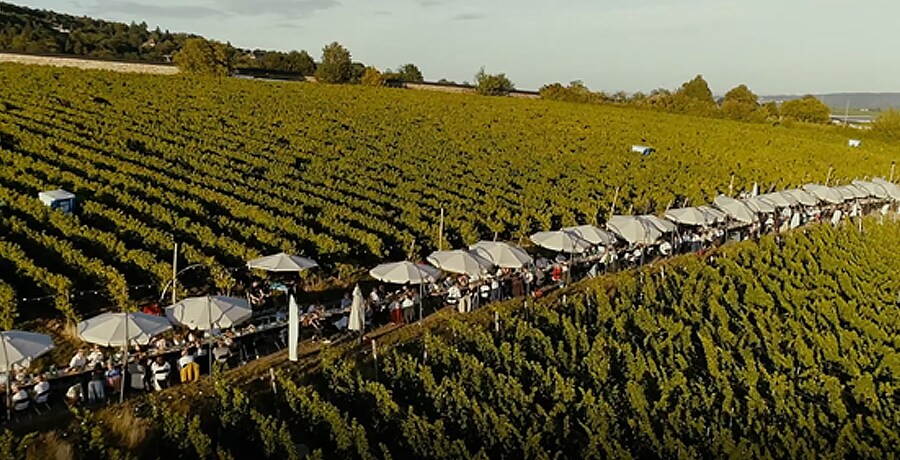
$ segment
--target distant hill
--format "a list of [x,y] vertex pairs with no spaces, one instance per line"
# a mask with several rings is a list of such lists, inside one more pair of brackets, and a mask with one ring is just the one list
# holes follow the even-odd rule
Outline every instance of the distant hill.
[[[867,109],[872,110],[892,108],[900,108],[900,92],[892,93],[841,93],[819,94],[813,95],[824,103],[839,112],[845,109],[849,100],[850,109]],[[803,95],[774,95],[770,96],[760,96],[761,102],[776,101],[785,101],[799,98]]]

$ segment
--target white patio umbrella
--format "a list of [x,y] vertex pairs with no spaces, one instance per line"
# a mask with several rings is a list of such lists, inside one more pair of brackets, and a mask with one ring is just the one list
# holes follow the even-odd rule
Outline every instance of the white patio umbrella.
[[562,230],[556,231],[548,231],[536,233],[530,236],[530,240],[539,246],[552,251],[574,254],[577,253],[582,253],[586,251],[591,247],[591,243],[584,239],[574,233]]
[[614,236],[604,230],[593,225],[579,225],[581,226],[569,227],[564,228],[561,230],[573,233],[593,245],[602,245],[607,246],[615,244],[616,240]]
[[354,288],[352,295],[352,299],[348,325],[348,329],[352,331],[357,331],[361,332],[365,330],[365,302],[361,291],[358,284]]
[[858,180],[855,180],[851,183],[866,192],[868,196],[880,199],[886,199],[890,196],[883,186],[879,184],[874,182]]
[[898,185],[883,179],[884,178],[874,178],[871,182],[875,184],[881,186],[881,188],[885,190],[889,196],[891,198],[895,201],[900,201],[900,188]]
[[429,265],[423,264],[419,264],[408,261],[397,262],[380,264],[369,271],[370,276],[380,281],[398,284],[420,284],[432,282],[440,278],[440,270]]
[[3,348],[0,357],[0,370],[7,372],[6,404],[9,419],[12,411],[12,391],[11,386],[13,381],[12,372],[14,366],[29,367],[32,360],[44,354],[54,348],[52,339],[49,335],[13,330],[0,332],[0,340]]
[[305,257],[287,254],[282,252],[280,253],[251,260],[247,264],[248,268],[274,272],[301,272],[311,268],[318,267],[318,263],[313,260]]
[[436,251],[427,257],[429,262],[443,270],[448,272],[473,276],[479,276],[491,269],[493,265],[491,261],[469,250],[451,250],[447,251]]
[[724,195],[719,195],[714,200],[713,205],[717,208],[726,213],[729,217],[738,222],[745,224],[751,224],[757,220],[758,220],[757,216],[744,204],[734,199]]
[[868,193],[860,188],[852,184],[848,184],[841,187],[843,189],[849,192],[853,193],[855,199],[863,199],[868,197]]
[[685,208],[668,209],[664,214],[664,217],[669,220],[678,224],[692,226],[705,226],[710,224],[709,217],[699,209],[695,207],[689,207]]
[[788,196],[799,205],[810,207],[818,205],[818,198],[805,191],[801,189],[791,189],[780,192],[787,198]]
[[643,215],[638,217],[651,225],[661,233],[663,234],[672,233],[677,231],[677,225],[669,220],[663,219],[654,215]]
[[138,312],[131,313],[104,313],[78,323],[77,327],[78,337],[87,342],[108,347],[127,347],[132,343],[137,343],[141,345],[147,345],[153,337],[173,328],[167,318]]
[[31,361],[53,349],[54,345],[50,336],[43,334],[21,331],[12,330],[0,332],[0,339],[3,349],[0,355],[0,371],[5,372],[11,372],[15,366],[26,367],[31,366]]
[[844,202],[852,201],[857,199],[857,192],[851,190],[856,187],[848,186],[837,186],[832,188],[832,190],[839,194]]
[[87,342],[109,347],[123,347],[122,375],[120,393],[120,404],[124,398],[125,371],[128,361],[128,347],[132,342],[144,345],[148,344],[153,337],[171,329],[172,325],[166,318],[139,312],[129,313],[105,313],[83,321],[77,325],[78,336]]
[[757,196],[758,197],[752,197],[742,200],[741,201],[752,211],[756,213],[769,214],[776,212],[776,207],[768,201],[761,198]]
[[710,225],[720,223],[726,222],[728,218],[727,214],[726,214],[718,209],[708,206],[699,206],[696,208],[707,216]]
[[502,268],[519,268],[533,263],[532,257],[523,249],[519,247],[505,242],[485,241],[481,241],[469,247],[471,251],[490,261],[495,265]]
[[630,244],[652,245],[662,236],[661,232],[649,222],[634,216],[612,216],[606,224],[608,229]]
[[825,203],[834,204],[838,204],[843,203],[844,200],[842,196],[832,188],[817,184],[807,184],[802,187],[803,190],[809,193]]
[[794,202],[784,195],[778,192],[773,192],[771,193],[763,194],[756,197],[760,200],[767,202],[776,208],[789,208],[795,204]]
[[440,278],[441,274],[440,270],[428,265],[415,263],[408,261],[385,263],[377,266],[369,271],[370,276],[380,281],[397,284],[406,284],[419,285],[420,294],[419,299],[420,322],[424,315],[422,298],[424,294],[423,284],[435,281]]
[[209,338],[209,353],[210,371],[212,371],[212,329],[221,329],[228,328],[249,320],[252,315],[252,310],[247,299],[222,296],[189,297],[165,309],[166,317],[175,324],[179,324],[194,330],[210,331]]

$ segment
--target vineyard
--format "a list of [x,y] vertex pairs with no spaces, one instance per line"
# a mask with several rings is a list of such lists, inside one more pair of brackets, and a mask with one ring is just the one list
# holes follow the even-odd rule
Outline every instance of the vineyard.
[[85,458],[114,458],[123,453],[149,458],[299,458],[298,452],[312,451],[312,458],[384,459],[393,458],[811,458],[888,458],[900,452],[898,388],[900,384],[900,322],[900,262],[895,249],[900,243],[900,223],[870,218],[861,226],[819,226],[778,237],[730,245],[704,257],[694,255],[582,283],[549,298],[523,305],[520,300],[464,317],[447,310],[426,328],[410,327],[418,335],[390,347],[379,344],[376,358],[366,346],[326,351],[314,371],[292,364],[276,366],[273,392],[268,379],[249,386],[217,385],[214,394],[192,395],[192,410],[174,408],[171,396],[162,395],[138,409],[130,425],[148,430],[133,440],[86,414],[72,426],[66,439]]
[[[591,221],[607,212],[619,187],[618,208],[638,212],[658,211],[675,202],[703,203],[727,188],[732,174],[736,191],[760,183],[764,189],[824,180],[832,166],[835,180],[886,174],[900,147],[865,138],[865,148],[847,149],[846,134],[837,129],[756,125],[607,107],[365,88],[111,73],[0,64],[0,195],[0,319],[6,327],[18,313],[20,320],[53,313],[45,306],[8,299],[42,298],[70,320],[101,307],[129,307],[138,295],[157,293],[170,277],[173,242],[181,243],[183,263],[207,266],[209,281],[222,290],[234,285],[232,269],[254,257],[282,250],[314,256],[328,273],[341,274],[385,260],[404,258],[413,241],[417,256],[437,248],[439,211],[446,210],[445,247],[458,247],[484,237],[517,240],[535,231]],[[48,211],[36,198],[38,191],[63,188],[77,194],[79,210],[74,217]],[[651,144],[658,152],[647,158],[628,153],[631,143]],[[103,300],[86,302],[71,293],[94,290]]]

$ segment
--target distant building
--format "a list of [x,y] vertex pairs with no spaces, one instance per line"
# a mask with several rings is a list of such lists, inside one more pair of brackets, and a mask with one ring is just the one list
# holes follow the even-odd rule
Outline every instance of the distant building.
[[648,156],[654,153],[655,153],[655,149],[652,148],[647,146],[639,145],[634,145],[631,147],[631,151],[634,152],[639,153],[644,156]]
[[848,142],[848,146],[851,147],[860,147],[861,145],[861,140],[854,139],[850,139]]
[[59,210],[66,214],[70,214],[74,212],[75,208],[75,195],[62,189],[40,192],[38,195],[39,199],[47,206],[55,210]]

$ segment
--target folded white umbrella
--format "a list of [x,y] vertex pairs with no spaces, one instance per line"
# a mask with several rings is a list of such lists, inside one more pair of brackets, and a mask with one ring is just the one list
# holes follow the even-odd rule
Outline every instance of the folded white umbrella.
[[789,198],[782,194],[778,192],[769,193],[760,195],[756,198],[760,200],[764,201],[770,204],[776,208],[789,208],[796,204],[794,200],[790,200]]
[[754,212],[747,208],[745,204],[724,195],[719,195],[714,200],[713,205],[717,208],[726,213],[729,217],[738,222],[746,224],[751,224],[758,220],[758,219]]
[[752,197],[742,200],[741,200],[747,207],[756,213],[761,213],[766,214],[775,213],[777,208],[769,202],[758,197]]
[[492,268],[493,263],[481,256],[471,251],[463,250],[452,250],[448,251],[436,251],[429,255],[427,260],[444,271],[472,276],[479,276]]
[[817,184],[807,184],[802,187],[803,190],[809,193],[825,203],[834,204],[838,204],[843,203],[844,200],[841,194],[832,189],[832,188]]
[[83,321],[77,325],[78,336],[87,342],[103,346],[126,347],[133,342],[142,345],[148,344],[153,337],[173,328],[167,318],[138,312],[130,313],[105,313]]
[[678,224],[692,226],[705,226],[711,224],[709,217],[701,210],[695,207],[689,207],[685,208],[668,209],[663,216],[669,220]]
[[662,235],[660,231],[648,221],[634,216],[612,216],[606,224],[608,229],[630,244],[637,244],[650,245],[655,243]]
[[250,269],[258,269],[273,272],[301,272],[311,268],[318,267],[318,264],[314,260],[300,256],[280,253],[251,260],[247,264]]
[[530,240],[539,246],[552,251],[567,253],[582,253],[591,248],[591,243],[571,232],[559,230],[555,231],[539,232],[531,235]]
[[30,366],[31,361],[53,349],[54,345],[50,336],[43,334],[21,331],[8,331],[0,332],[0,341],[3,347],[0,351],[0,371],[5,372],[11,372],[15,366],[24,367]]
[[502,268],[519,268],[531,264],[533,261],[532,257],[523,249],[517,246],[505,242],[481,241],[474,245],[470,245],[470,249],[484,258],[489,260],[495,265]]
[[441,273],[438,269],[428,265],[415,263],[408,261],[385,263],[377,266],[368,272],[374,278],[380,281],[397,284],[420,284],[432,282],[440,278]]
[[871,182],[879,186],[886,191],[890,198],[896,201],[900,201],[900,188],[898,185],[883,179],[884,178],[874,178]]
[[206,296],[204,297],[194,297],[185,299],[165,309],[166,315],[172,323],[183,325],[191,329],[198,330],[225,329],[241,323],[251,318],[252,310],[247,299],[222,296]]
[[638,217],[651,225],[655,228],[661,233],[665,234],[670,233],[677,231],[677,226],[672,222],[658,217],[654,215],[643,215]]
[[847,187],[849,186],[837,186],[832,188],[832,190],[839,194],[844,202],[851,201],[857,199],[857,193]]
[[592,225],[579,225],[581,226],[569,227],[564,228],[561,230],[573,233],[593,245],[602,245],[607,246],[615,244],[616,240],[615,237],[602,229]]
[[863,199],[868,197],[868,193],[860,188],[856,186],[851,184],[845,185],[840,187],[840,188],[849,192],[853,193],[855,199]]
[[365,328],[365,305],[362,293],[358,285],[356,285],[352,294],[352,299],[348,325],[348,329],[352,331],[363,331]]
[[782,194],[789,196],[800,205],[809,207],[817,205],[819,201],[818,198],[805,191],[801,189],[790,189],[782,192]]

